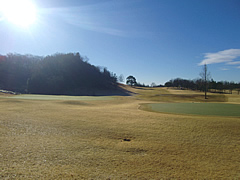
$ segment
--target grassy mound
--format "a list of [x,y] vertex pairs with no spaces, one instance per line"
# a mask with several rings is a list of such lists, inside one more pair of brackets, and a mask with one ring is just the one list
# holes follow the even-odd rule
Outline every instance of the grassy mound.
[[141,109],[143,109],[158,112],[169,113],[184,114],[203,115],[225,116],[235,116],[240,117],[240,105],[236,104],[232,104],[214,103],[157,103],[153,104],[148,104],[142,105]]
[[134,87],[130,89],[129,90],[135,93],[136,97],[140,100],[146,100],[160,102],[228,102],[228,98],[225,94],[208,93],[208,99],[205,99],[204,94],[203,92],[190,90],[177,90],[173,88],[158,88],[140,87]]

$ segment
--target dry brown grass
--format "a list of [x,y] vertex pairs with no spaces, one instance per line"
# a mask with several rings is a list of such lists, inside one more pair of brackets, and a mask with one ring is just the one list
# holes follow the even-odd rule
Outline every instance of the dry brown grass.
[[[0,179],[118,179],[235,179],[240,179],[240,118],[175,115],[147,112],[138,109],[139,103],[149,102],[148,94],[154,95],[155,90],[167,94],[177,94],[166,89],[134,89],[135,93],[139,94],[135,97],[119,97],[114,100],[102,101],[36,100],[12,99],[0,98]],[[183,101],[185,96],[181,96]]]
[[154,101],[163,102],[226,102],[228,101],[228,97],[222,94],[212,93],[208,93],[208,99],[206,100],[203,93],[198,91],[185,90],[181,90],[170,88],[135,88],[134,91],[139,99]]

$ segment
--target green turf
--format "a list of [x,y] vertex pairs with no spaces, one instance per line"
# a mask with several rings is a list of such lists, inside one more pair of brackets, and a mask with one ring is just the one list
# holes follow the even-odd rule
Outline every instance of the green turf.
[[147,109],[153,111],[157,112],[183,114],[203,115],[225,116],[239,116],[240,118],[240,105],[236,104],[232,104],[214,103],[156,103],[154,104],[149,104],[145,105]]
[[7,98],[17,99],[21,99],[38,100],[80,100],[84,101],[101,100],[111,100],[115,97],[109,96],[70,96],[54,95],[38,95],[24,94],[26,95],[21,95],[11,96]]

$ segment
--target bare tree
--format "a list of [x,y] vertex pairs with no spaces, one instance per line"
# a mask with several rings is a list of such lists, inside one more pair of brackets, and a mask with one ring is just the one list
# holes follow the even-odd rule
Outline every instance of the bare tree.
[[208,72],[208,69],[206,64],[204,64],[202,71],[200,74],[201,77],[204,84],[205,99],[207,99],[208,84],[210,77],[210,72]]
[[120,82],[124,82],[124,77],[122,73],[120,76],[119,74],[118,81]]
[[152,82],[151,85],[151,87],[156,87],[157,86],[156,83]]

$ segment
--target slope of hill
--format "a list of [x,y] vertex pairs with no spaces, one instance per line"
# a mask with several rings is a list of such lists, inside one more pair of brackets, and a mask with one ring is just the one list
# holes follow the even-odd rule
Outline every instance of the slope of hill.
[[112,73],[105,68],[97,67],[89,63],[78,53],[70,53],[68,54],[59,54],[43,57],[39,57],[28,55],[9,54],[0,60],[0,89],[4,89],[9,91],[13,91],[23,93],[41,94],[62,95],[128,95],[125,90],[118,86],[116,75]]

